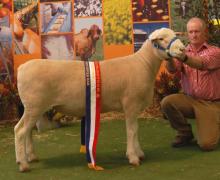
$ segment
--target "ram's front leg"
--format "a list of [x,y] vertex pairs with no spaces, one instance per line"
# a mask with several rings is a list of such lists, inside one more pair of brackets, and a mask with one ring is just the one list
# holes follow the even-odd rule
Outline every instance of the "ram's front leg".
[[126,154],[129,160],[129,163],[136,166],[140,165],[140,159],[144,157],[144,154],[140,147],[138,139],[138,127],[137,116],[138,115],[134,114],[127,113],[126,116],[126,123],[127,141],[127,150]]

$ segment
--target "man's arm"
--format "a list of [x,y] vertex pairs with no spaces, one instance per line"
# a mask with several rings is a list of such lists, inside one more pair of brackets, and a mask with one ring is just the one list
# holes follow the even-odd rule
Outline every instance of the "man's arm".
[[212,70],[219,69],[220,67],[220,48],[216,47],[212,47],[202,55],[200,56],[196,56],[188,55],[184,53],[179,57],[176,57],[179,61],[184,63],[188,65],[193,68],[203,70]]
[[[184,55],[183,57],[175,58],[177,60],[188,65],[189,66],[196,69],[202,69],[203,67],[202,58],[194,56],[192,56]],[[166,68],[168,71],[168,72],[172,73],[176,73],[177,69],[176,65],[177,66],[178,65],[174,62],[174,58],[170,59],[166,62]]]
[[184,57],[180,59],[180,58],[177,59],[184,63],[188,65],[193,68],[198,69],[202,69],[203,67],[202,58],[198,56],[193,56],[185,55]]
[[175,73],[177,71],[175,63],[172,57],[171,59],[167,60],[166,65],[166,69],[167,69],[169,73]]

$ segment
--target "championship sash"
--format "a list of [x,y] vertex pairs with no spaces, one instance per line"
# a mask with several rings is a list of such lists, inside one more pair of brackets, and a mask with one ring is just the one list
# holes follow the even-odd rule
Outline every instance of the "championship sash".
[[99,62],[92,62],[86,61],[84,62],[85,68],[86,90],[86,112],[85,117],[82,118],[81,125],[81,147],[80,152],[86,152],[86,156],[88,164],[88,167],[97,170],[102,170],[104,169],[96,165],[96,147],[98,139],[98,135],[100,124],[100,110],[101,88],[101,84],[100,69]]

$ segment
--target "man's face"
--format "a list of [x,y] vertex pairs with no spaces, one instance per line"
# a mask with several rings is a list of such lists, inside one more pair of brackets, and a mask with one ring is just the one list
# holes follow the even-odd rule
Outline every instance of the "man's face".
[[189,22],[187,25],[187,31],[189,40],[192,45],[199,46],[203,44],[205,42],[206,38],[205,32],[203,26],[202,28],[202,24],[198,21],[193,21],[195,22]]

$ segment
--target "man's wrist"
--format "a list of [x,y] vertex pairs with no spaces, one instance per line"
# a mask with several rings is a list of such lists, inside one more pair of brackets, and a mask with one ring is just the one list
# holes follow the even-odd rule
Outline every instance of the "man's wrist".
[[186,54],[185,56],[182,60],[183,63],[184,61],[184,63],[188,60],[188,56]]

